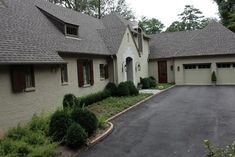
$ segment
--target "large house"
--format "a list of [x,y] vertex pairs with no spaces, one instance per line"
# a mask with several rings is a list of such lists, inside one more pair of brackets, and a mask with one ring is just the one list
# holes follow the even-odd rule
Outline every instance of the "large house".
[[113,82],[117,84],[124,81],[133,81],[136,85],[140,82],[140,78],[153,76],[161,83],[174,82],[178,85],[183,85],[187,84],[196,85],[211,85],[211,73],[215,70],[218,80],[218,84],[235,84],[235,34],[216,22],[210,23],[205,29],[196,31],[158,34],[150,36],[145,34],[136,22],[131,22],[124,19],[115,13],[110,14],[101,19],[97,19],[90,16],[67,9],[50,3],[43,0],[0,0],[0,113],[1,117],[0,122],[0,129],[4,130],[9,127],[15,125],[19,122],[28,120],[35,113],[45,111],[51,111],[60,106],[64,95],[68,93],[72,93],[78,96],[82,96],[103,90],[108,82]]

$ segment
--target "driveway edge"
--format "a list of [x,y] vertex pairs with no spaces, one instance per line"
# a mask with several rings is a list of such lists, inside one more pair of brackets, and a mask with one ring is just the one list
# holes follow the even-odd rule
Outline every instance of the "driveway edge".
[[109,129],[105,132],[90,142],[88,143],[88,147],[90,147],[101,141],[110,134],[111,134],[112,130],[113,132],[114,125],[110,122],[108,122],[109,126]]
[[139,102],[134,105],[130,107],[115,115],[109,118],[107,121],[110,121],[115,119],[123,114],[136,107],[140,105],[141,104],[142,104],[148,100],[154,97],[155,96],[156,96],[162,93],[171,89],[177,85],[174,85],[166,89],[162,90],[158,93],[152,95]]

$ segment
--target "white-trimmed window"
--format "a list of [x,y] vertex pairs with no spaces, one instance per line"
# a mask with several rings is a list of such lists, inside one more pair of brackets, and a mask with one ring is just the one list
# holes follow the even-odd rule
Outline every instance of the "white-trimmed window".
[[105,79],[105,65],[104,64],[100,64],[99,66],[100,70],[100,77],[101,79]]
[[62,84],[67,84],[68,82],[68,75],[67,64],[63,64],[62,66],[61,64],[61,80]]
[[79,27],[75,25],[67,24],[65,26],[65,35],[68,36],[74,37],[78,38],[79,36]]

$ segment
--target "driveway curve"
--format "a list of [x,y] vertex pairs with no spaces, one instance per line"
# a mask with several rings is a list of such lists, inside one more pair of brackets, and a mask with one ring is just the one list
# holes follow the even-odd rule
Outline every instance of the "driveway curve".
[[204,139],[209,139],[215,144],[221,146],[231,143],[235,140],[235,86],[184,86],[180,87],[174,87],[168,91],[154,97],[143,104],[130,111],[113,121],[114,125],[114,132],[104,140],[88,150],[79,155],[79,157],[203,157],[205,152],[203,142]]

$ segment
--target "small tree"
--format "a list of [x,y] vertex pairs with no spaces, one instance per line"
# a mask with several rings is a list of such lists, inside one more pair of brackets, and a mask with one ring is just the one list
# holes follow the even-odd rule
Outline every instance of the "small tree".
[[217,80],[216,75],[214,70],[212,73],[212,75],[211,79],[212,83],[216,83]]

